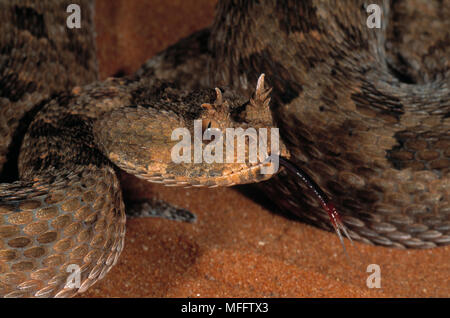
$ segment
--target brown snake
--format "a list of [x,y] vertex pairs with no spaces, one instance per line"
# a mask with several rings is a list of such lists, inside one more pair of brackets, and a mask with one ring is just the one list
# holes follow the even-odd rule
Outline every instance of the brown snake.
[[[119,168],[150,181],[168,184],[218,186],[263,181],[271,176],[259,174],[260,164],[174,164],[170,156],[172,130],[179,127],[192,128],[193,119],[202,119],[205,125],[219,128],[234,127],[280,127],[280,135],[293,161],[303,168],[334,200],[353,239],[395,247],[427,248],[450,243],[450,3],[444,2],[397,1],[392,7],[387,1],[376,1],[383,11],[381,29],[368,29],[366,6],[373,1],[288,1],[220,1],[213,27],[198,32],[176,44],[149,61],[132,77],[97,82],[95,54],[93,42],[92,4],[81,0],[84,23],[81,29],[66,29],[66,9],[70,1],[0,1],[0,166],[5,177],[18,157],[20,181],[0,184],[0,296],[70,296],[85,290],[108,272],[122,251],[125,232],[124,203],[115,170]],[[305,220],[326,228],[330,227],[328,217],[293,175],[283,171],[259,185],[281,208],[294,213]],[[81,266],[81,288],[66,288],[67,267],[72,264]],[[255,92],[257,77],[265,72],[268,86],[272,87],[270,108],[268,90],[260,83]],[[210,87],[228,87],[220,93]]]

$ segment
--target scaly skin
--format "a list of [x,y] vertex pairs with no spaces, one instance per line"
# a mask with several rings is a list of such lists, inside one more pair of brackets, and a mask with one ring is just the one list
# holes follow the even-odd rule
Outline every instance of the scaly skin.
[[[68,297],[84,291],[99,279],[103,278],[116,262],[122,250],[125,233],[125,216],[121,190],[116,174],[118,167],[149,181],[181,186],[228,186],[265,180],[272,175],[259,173],[264,162],[222,163],[176,164],[172,161],[171,150],[177,142],[171,140],[172,130],[185,127],[194,135],[193,120],[201,120],[202,126],[221,129],[242,127],[271,128],[273,122],[269,109],[269,89],[265,88],[263,76],[251,100],[228,90],[212,89],[180,90],[174,85],[162,82],[153,77],[135,75],[125,79],[112,79],[66,90],[74,81],[81,84],[96,77],[93,51],[84,46],[93,40],[88,33],[83,33],[87,38],[80,42],[71,32],[55,34],[56,42],[50,36],[63,20],[66,11],[59,11],[66,6],[44,2],[24,4],[18,2],[2,8],[5,21],[11,22],[3,27],[7,36],[2,38],[2,58],[8,61],[3,70],[2,105],[2,131],[7,133],[2,142],[2,163],[18,154],[19,181],[0,184],[0,294],[9,297]],[[53,81],[45,83],[43,72],[33,63],[22,63],[32,58],[33,44],[49,51],[54,60],[37,57],[49,69],[59,68],[74,72]],[[80,285],[72,287],[66,284],[75,264],[80,268]],[[252,119],[258,113],[270,114],[256,121]],[[58,54],[51,49],[60,50],[65,58],[58,59]],[[84,13],[92,7],[82,2]],[[20,151],[14,149],[16,141],[20,143]],[[202,150],[208,146],[206,141],[201,143]],[[282,145],[282,155],[288,155]],[[20,112],[12,112],[16,107]]]
[[[273,87],[271,109],[281,137],[291,153],[292,161],[307,172],[335,203],[352,238],[366,243],[401,248],[428,248],[450,244],[450,43],[450,3],[445,1],[396,1],[394,6],[387,1],[236,1],[219,1],[215,20],[211,28],[197,33],[171,47],[144,65],[138,73],[178,82],[190,76],[193,83],[222,84],[249,95],[259,74],[265,73],[269,85]],[[307,222],[326,229],[333,229],[327,214],[295,174],[284,171],[268,181],[256,185],[283,210]],[[365,8],[372,3],[378,3],[383,13],[381,29],[369,29],[366,22],[369,15]],[[209,68],[208,77],[194,70]],[[185,66],[192,65],[192,72]]]
[[[2,5],[0,101],[0,162],[4,172],[18,155],[20,182],[0,184],[0,294],[7,296],[70,296],[85,290],[108,272],[115,263],[123,247],[125,217],[121,191],[114,171],[118,167],[150,181],[211,186],[261,181],[269,177],[248,164],[176,165],[169,159],[170,135],[174,128],[186,126],[192,131],[192,121],[197,118],[214,127],[273,127],[272,113],[295,163],[302,166],[335,199],[353,238],[386,246],[426,248],[449,243],[449,139],[449,85],[448,4],[442,2],[430,3],[424,11],[398,1],[394,8],[382,1],[385,22],[380,30],[367,29],[365,22],[367,15],[362,4],[327,1],[287,1],[276,5],[268,1],[223,1],[219,3],[215,22],[211,28],[192,35],[148,62],[132,77],[81,86],[96,79],[95,58],[90,17],[81,33],[58,27],[65,22],[67,2],[55,6],[50,2],[7,2]],[[292,175],[283,172],[262,186],[281,207],[323,227],[329,227],[328,218]],[[81,288],[64,288],[68,274],[66,270],[71,263],[81,266]],[[247,103],[260,73],[265,73],[273,92],[271,110],[268,106],[266,90],[260,85],[251,103]],[[436,30],[430,35],[424,35],[417,15],[425,16]],[[225,84],[233,89],[219,93],[213,89],[191,90]],[[82,2],[87,18],[92,7]],[[158,80],[175,82],[173,87]],[[418,27],[403,27],[414,22]]]

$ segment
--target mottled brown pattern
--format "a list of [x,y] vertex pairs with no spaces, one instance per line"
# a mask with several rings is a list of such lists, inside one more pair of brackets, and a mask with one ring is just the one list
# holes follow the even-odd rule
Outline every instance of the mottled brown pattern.
[[[174,128],[188,127],[192,134],[192,119],[202,119],[206,126],[229,127],[272,127],[274,118],[293,160],[300,164],[335,200],[352,237],[366,242],[396,247],[427,248],[450,243],[449,174],[449,76],[448,5],[442,2],[408,5],[401,1],[390,7],[388,1],[379,2],[384,13],[382,29],[373,31],[365,26],[367,0],[359,3],[302,1],[266,1],[219,1],[216,20],[210,29],[200,31],[174,45],[148,62],[133,76],[123,79],[112,79],[83,86],[96,78],[91,13],[82,32],[57,27],[64,24],[66,2],[6,2],[1,9],[3,20],[0,47],[0,133],[0,166],[4,170],[19,155],[19,182],[0,184],[0,294],[8,296],[69,296],[87,289],[114,265],[123,247],[125,217],[121,191],[115,172],[116,166],[149,181],[172,185],[217,186],[261,181],[270,177],[259,174],[259,164],[174,164],[169,155],[173,144],[169,137]],[[283,172],[260,186],[280,207],[324,228],[330,228],[328,218],[296,178]],[[81,289],[64,288],[69,264],[79,264],[82,270]],[[272,90],[271,112],[268,107],[268,97],[264,87],[248,101],[262,72]],[[426,28],[417,18],[424,15],[432,22],[436,35],[423,33]],[[82,2],[83,12],[91,12],[92,6]],[[211,89],[216,85],[224,88],[221,93]],[[418,49],[411,55],[409,45]]]
[[[83,19],[84,31],[68,30],[55,35],[55,29],[65,30],[66,3],[55,1],[38,2],[12,2],[4,4],[3,13],[8,24],[2,25],[2,33],[7,33],[0,43],[2,55],[2,104],[0,109],[4,115],[0,127],[7,137],[1,140],[0,158],[6,179],[16,177],[7,167],[18,157],[18,181],[0,184],[0,295],[9,297],[24,296],[71,296],[86,289],[104,276],[115,263],[122,250],[125,231],[124,203],[116,172],[118,167],[149,181],[182,186],[223,186],[260,181],[271,177],[259,173],[263,162],[222,164],[193,163],[173,164],[170,150],[177,142],[171,140],[171,133],[176,128],[187,127],[193,137],[193,120],[198,119],[205,125],[222,129],[229,127],[246,127],[249,123],[247,114],[266,113],[253,127],[271,127],[273,122],[268,106],[270,97],[262,79],[251,101],[245,97],[227,89],[198,88],[187,91],[179,88],[181,82],[190,80],[179,76],[179,83],[169,84],[158,80],[158,75],[140,73],[123,79],[112,79],[83,86],[78,86],[96,78],[95,49],[92,44],[93,30],[91,19]],[[198,54],[188,56],[171,50],[169,63],[186,63],[185,75],[193,73],[192,59]],[[66,286],[69,265],[80,265],[80,286],[74,288]],[[34,56],[33,41],[38,41],[36,54],[54,55],[54,60],[48,60],[44,57],[24,68],[24,62]],[[205,42],[199,46],[185,42],[193,50],[201,50],[206,47],[206,33],[199,38]],[[81,3],[84,16],[91,17],[91,4]],[[29,40],[11,44],[11,35]],[[46,72],[39,69],[40,63],[48,63]],[[43,73],[52,78],[49,82],[41,78]],[[40,90],[28,83],[39,83]],[[59,77],[54,75],[65,72],[65,76]],[[62,69],[54,71],[54,64]],[[53,35],[61,46],[56,46]],[[205,149],[206,141],[200,146]]]
[[[219,3],[219,15],[212,28],[211,50],[214,54],[212,75],[214,80],[241,90],[249,89],[260,72],[264,72],[270,85],[274,87],[272,95],[274,116],[292,156],[319,184],[334,199],[353,238],[369,243],[402,248],[408,247],[423,248],[449,244],[449,205],[450,159],[447,155],[450,136],[449,39],[448,4],[444,2],[399,1],[392,7],[388,1],[377,1],[383,11],[382,29],[367,29],[365,7],[374,1],[361,1],[357,4],[340,1],[311,2],[309,8],[305,9],[306,2],[288,1],[287,8],[272,1],[252,2],[243,6],[236,2]],[[294,177],[283,172],[258,186],[283,209],[323,228],[330,228],[328,217]],[[286,11],[294,8],[298,14],[296,23]],[[230,31],[232,22],[241,25],[239,32]],[[286,20],[290,20],[291,28],[286,28]]]

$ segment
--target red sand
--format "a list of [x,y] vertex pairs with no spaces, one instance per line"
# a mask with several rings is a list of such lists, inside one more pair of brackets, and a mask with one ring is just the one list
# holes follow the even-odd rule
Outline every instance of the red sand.
[[[124,175],[123,181],[126,195],[133,198],[156,197],[189,210],[197,215],[197,223],[191,224],[153,218],[128,220],[125,248],[118,263],[105,278],[80,296],[85,297],[450,297],[450,246],[428,250],[398,250],[355,243],[361,255],[350,249],[351,266],[346,259],[336,235],[272,214],[232,188],[202,189],[168,188],[149,184],[132,176]],[[117,1],[97,0],[97,10],[98,46],[102,78],[122,71],[129,73],[134,71],[149,57],[192,32],[211,23],[214,7],[210,1]],[[369,289],[366,285],[367,277],[371,274],[366,272],[367,265],[373,263],[381,266],[381,289]]]

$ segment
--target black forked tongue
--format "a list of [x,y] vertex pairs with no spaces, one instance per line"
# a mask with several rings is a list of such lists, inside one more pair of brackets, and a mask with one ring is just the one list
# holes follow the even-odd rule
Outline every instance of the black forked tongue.
[[293,173],[301,179],[303,183],[307,186],[309,190],[317,199],[320,203],[322,207],[327,213],[330,219],[331,223],[337,234],[343,247],[345,253],[348,259],[348,255],[346,251],[345,245],[341,231],[343,232],[345,236],[349,239],[353,247],[353,242],[336,209],[334,204],[325,193],[317,184],[307,173],[292,162],[282,157],[279,157],[279,163],[288,170]]

